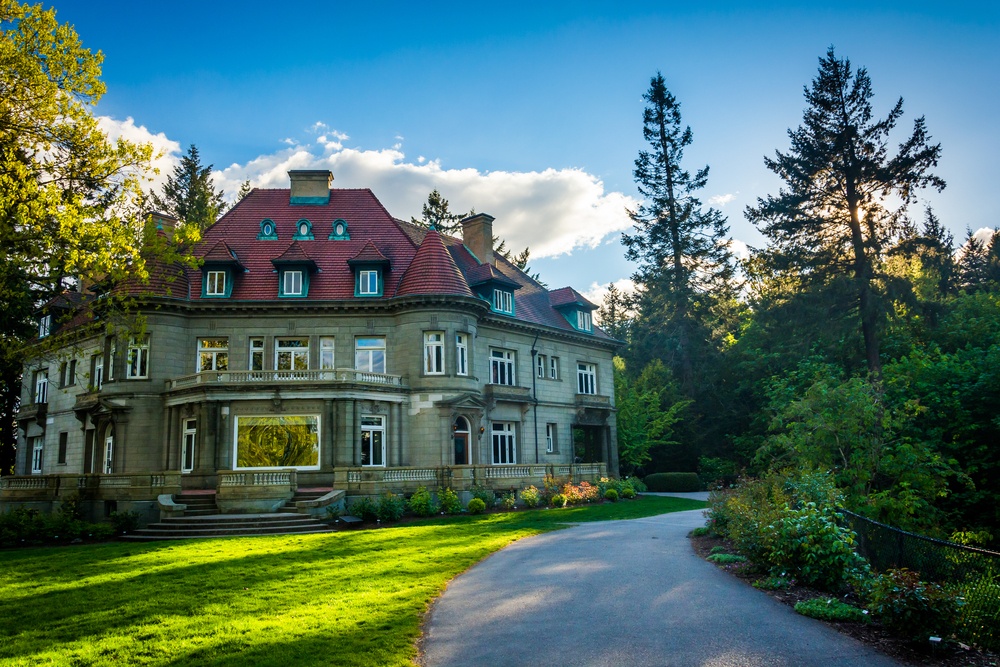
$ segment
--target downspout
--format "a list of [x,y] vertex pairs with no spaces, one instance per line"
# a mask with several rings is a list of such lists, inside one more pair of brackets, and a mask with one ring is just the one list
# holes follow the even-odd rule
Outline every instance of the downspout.
[[532,386],[533,417],[534,427],[535,464],[539,463],[538,431],[537,408],[538,403],[537,394],[537,372],[536,361],[537,353],[536,344],[540,333],[536,333],[532,346],[531,352],[532,362],[531,366]]

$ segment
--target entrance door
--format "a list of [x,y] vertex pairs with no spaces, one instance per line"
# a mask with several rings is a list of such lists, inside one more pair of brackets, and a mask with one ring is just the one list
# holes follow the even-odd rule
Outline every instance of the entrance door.
[[183,438],[181,452],[181,473],[189,473],[194,469],[196,434],[197,436],[196,425],[196,419],[185,420],[185,427],[183,433]]
[[602,435],[603,427],[599,426],[593,426],[573,425],[573,432],[575,463],[599,463],[604,462],[603,441]]
[[454,460],[454,465],[468,465],[470,460],[469,453],[469,449],[470,435],[468,421],[463,417],[458,417],[453,426]]

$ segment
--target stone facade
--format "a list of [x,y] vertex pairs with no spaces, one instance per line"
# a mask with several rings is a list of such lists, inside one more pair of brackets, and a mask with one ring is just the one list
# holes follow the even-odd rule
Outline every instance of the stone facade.
[[[82,493],[96,512],[136,508],[155,515],[157,496],[187,490],[219,490],[220,497],[252,499],[244,509],[277,509],[297,487],[345,489],[349,497],[446,485],[463,492],[476,483],[507,490],[541,482],[545,475],[582,479],[617,473],[612,356],[617,344],[588,322],[594,306],[568,287],[551,293],[499,256],[486,265],[461,241],[390,218],[369,191],[332,191],[325,205],[317,194],[315,173],[306,181],[308,206],[294,207],[295,172],[292,191],[254,191],[204,234],[201,270],[190,271],[167,293],[145,300],[146,337],[91,339],[25,365],[16,474],[0,481],[0,501],[50,507],[68,493]],[[491,232],[492,217],[466,221],[466,236]],[[304,274],[303,295],[293,291]],[[363,293],[367,279],[378,294]]]

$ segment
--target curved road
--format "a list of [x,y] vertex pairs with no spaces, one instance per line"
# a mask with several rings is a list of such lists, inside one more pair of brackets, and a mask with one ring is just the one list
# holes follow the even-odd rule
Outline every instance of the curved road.
[[901,664],[788,608],[739,581],[695,555],[686,536],[691,529],[704,524],[701,509],[634,520],[586,524],[518,541],[455,578],[433,608],[425,628],[421,663],[427,667],[503,667],[551,665],[598,666],[844,666],[887,667]]

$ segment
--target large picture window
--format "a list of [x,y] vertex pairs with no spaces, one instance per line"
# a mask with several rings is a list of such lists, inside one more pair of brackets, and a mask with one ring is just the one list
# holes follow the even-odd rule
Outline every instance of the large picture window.
[[516,384],[514,365],[515,356],[513,351],[493,349],[490,351],[491,371],[491,383],[498,385],[508,385],[512,386]]
[[360,337],[356,339],[355,369],[361,371],[377,373],[385,373],[386,365],[385,361],[386,347],[386,342],[384,337]]
[[361,416],[361,466],[385,466],[385,418],[381,416]]
[[222,338],[220,339],[199,339],[198,346],[198,372],[219,371],[223,371],[228,370],[228,339]]
[[319,415],[293,416],[236,416],[235,441],[236,468],[242,469],[255,468],[294,468],[315,469],[319,467]]
[[507,464],[516,464],[516,453],[515,430],[514,423],[510,422],[493,422],[491,430],[492,442],[492,450],[493,458],[492,463],[496,465]]

